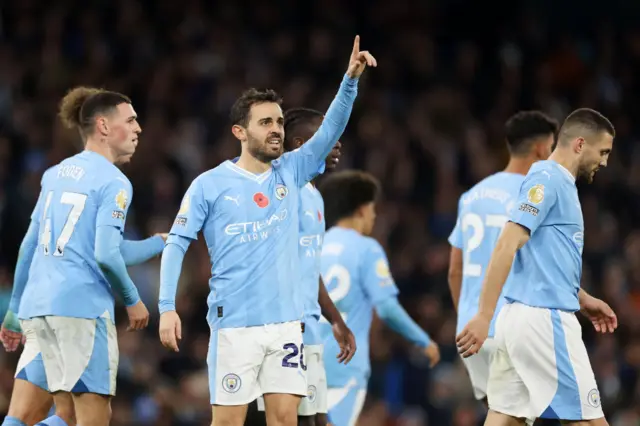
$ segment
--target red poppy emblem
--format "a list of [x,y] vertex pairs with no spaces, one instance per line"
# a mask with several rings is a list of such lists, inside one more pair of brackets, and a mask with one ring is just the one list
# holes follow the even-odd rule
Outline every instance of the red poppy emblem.
[[265,195],[263,193],[259,192],[259,193],[254,194],[253,199],[256,204],[261,208],[266,208],[269,204],[269,198]]
[[318,221],[321,222],[322,222],[322,217],[323,217],[321,212],[318,210],[317,214],[318,216]]

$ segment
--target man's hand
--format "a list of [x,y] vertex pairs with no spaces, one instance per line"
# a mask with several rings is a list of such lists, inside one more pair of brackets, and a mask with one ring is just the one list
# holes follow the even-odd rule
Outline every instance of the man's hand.
[[146,307],[142,301],[139,302],[132,306],[126,308],[129,320],[129,325],[126,331],[140,330],[148,326],[149,318],[149,313]]
[[480,349],[487,338],[491,320],[492,319],[478,313],[473,317],[456,338],[456,341],[459,353],[465,358],[467,358],[479,352]]
[[343,321],[339,321],[332,325],[332,330],[334,337],[340,348],[340,352],[337,356],[338,362],[348,364],[355,354],[356,350],[357,351],[355,338],[353,334]]
[[360,51],[360,38],[358,34],[355,38],[347,72],[345,73],[351,78],[357,78],[361,76],[365,69],[367,65],[377,67],[377,62],[375,58],[367,51]]
[[18,318],[11,310],[8,310],[3,321],[0,331],[0,341],[2,341],[4,347],[7,352],[11,352],[15,351],[24,339]]
[[160,236],[166,244],[169,233],[157,233],[153,235],[156,236]]
[[617,316],[609,305],[603,301],[587,294],[581,301],[581,311],[585,317],[589,319],[598,333],[613,333],[618,325]]
[[434,342],[432,341],[427,347],[423,348],[423,353],[430,361],[429,365],[431,368],[435,366],[440,360],[440,353],[438,345]]
[[178,341],[182,339],[181,326],[181,321],[176,311],[168,311],[163,313],[160,317],[159,334],[161,342],[165,347],[171,349],[176,352],[179,352]]

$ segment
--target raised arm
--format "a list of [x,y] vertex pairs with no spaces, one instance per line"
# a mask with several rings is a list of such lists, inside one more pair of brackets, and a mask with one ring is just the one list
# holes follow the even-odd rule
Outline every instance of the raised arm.
[[327,157],[344,131],[348,122],[357,93],[358,80],[367,65],[376,67],[377,63],[374,57],[367,51],[360,51],[360,38],[356,36],[350,58],[348,69],[343,79],[336,97],[331,104],[319,129],[307,142],[298,149],[290,154],[291,158],[295,164],[298,185],[302,186],[313,179],[321,170]]

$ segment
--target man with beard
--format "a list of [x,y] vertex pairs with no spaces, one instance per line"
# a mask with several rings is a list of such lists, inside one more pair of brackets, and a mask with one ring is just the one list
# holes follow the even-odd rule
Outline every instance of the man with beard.
[[346,127],[357,92],[358,79],[367,65],[376,66],[376,60],[366,51],[361,52],[356,36],[347,71],[339,90],[316,134],[299,149],[283,155],[284,123],[280,97],[272,90],[248,90],[235,102],[231,113],[233,134],[241,142],[242,150],[238,163],[228,161],[196,178],[187,191],[170,234],[161,264],[160,309],[160,338],[164,345],[177,351],[181,332],[180,320],[175,310],[175,296],[183,258],[190,243],[202,229],[211,257],[211,271],[208,320],[211,330],[208,364],[213,425],[244,425],[248,404],[263,394],[268,425],[293,426],[297,424],[297,408],[307,389],[302,336],[303,299],[301,290],[298,251],[300,190],[319,173],[327,157]]
[[491,362],[487,391],[489,410],[485,425],[502,426],[529,424],[536,418],[549,418],[561,420],[563,424],[606,426],[598,389],[582,337],[581,327],[574,313],[579,310],[591,321],[596,331],[602,333],[613,332],[617,326],[617,316],[606,303],[589,295],[580,288],[584,227],[581,206],[575,181],[579,176],[591,183],[598,168],[606,167],[616,132],[608,119],[592,109],[578,109],[568,116],[559,131],[557,147],[548,160],[535,163],[523,181],[515,207],[497,242],[485,276],[478,311],[456,338],[459,349],[464,358],[478,353],[487,337],[491,321],[504,284],[511,270],[510,283],[505,290],[506,305],[501,309],[496,321],[495,340],[496,350]]

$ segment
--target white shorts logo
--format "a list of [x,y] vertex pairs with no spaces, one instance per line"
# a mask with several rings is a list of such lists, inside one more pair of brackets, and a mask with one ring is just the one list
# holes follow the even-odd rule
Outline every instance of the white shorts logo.
[[224,390],[228,393],[236,393],[240,389],[241,385],[241,380],[239,376],[233,373],[231,373],[224,376],[222,380],[222,386]]
[[316,388],[314,385],[310,385],[309,387],[308,385],[307,396],[308,400],[312,403],[315,402],[316,397],[317,393]]
[[595,408],[599,407],[601,403],[600,396],[598,389],[592,389],[588,394],[588,403]]

